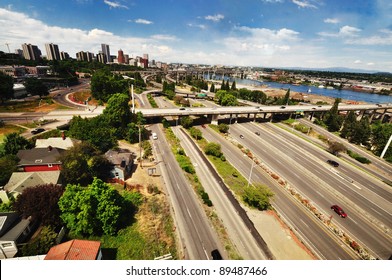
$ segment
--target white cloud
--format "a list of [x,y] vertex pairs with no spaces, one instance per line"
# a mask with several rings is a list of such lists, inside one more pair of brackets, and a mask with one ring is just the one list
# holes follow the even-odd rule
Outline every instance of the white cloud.
[[[144,38],[119,36],[107,31],[95,28],[89,30],[85,30],[73,28],[65,28],[47,25],[41,21],[31,18],[22,13],[15,12],[0,8],[0,14],[1,24],[8,27],[0,32],[0,42],[6,42],[10,44],[10,50],[21,49],[21,45],[25,43],[30,43],[37,46],[41,50],[43,55],[46,55],[45,44],[50,43],[58,44],[60,51],[64,51],[69,53],[71,57],[75,57],[77,52],[82,51],[88,51],[96,54],[100,51],[102,42],[110,45],[111,53],[115,54],[118,49],[123,49],[125,53],[134,54],[141,53],[146,51],[152,56],[158,57],[164,54],[166,55],[172,52],[171,48],[163,43],[171,40],[174,41],[176,37],[167,35],[163,36],[156,35],[151,38]],[[7,51],[7,47],[0,45],[0,50]]]
[[360,60],[356,60],[355,59],[354,64],[362,64],[362,61]]
[[291,1],[299,7],[302,8],[312,8],[317,9],[317,5],[316,7],[314,4],[312,4],[305,0],[306,1],[293,0]]
[[323,22],[327,23],[336,24],[340,22],[340,20],[336,18],[328,18],[323,20],[325,21]]
[[354,37],[358,36],[358,33],[362,30],[354,27],[348,26],[347,25],[340,28],[339,35],[346,37]]
[[206,29],[207,28],[206,25],[200,24],[194,24],[190,23],[188,24],[187,25],[187,26],[192,27],[194,27],[202,29]]
[[164,41],[175,41],[179,39],[175,36],[171,35],[155,34],[157,35],[152,35],[151,38],[155,40]]
[[224,20],[224,15],[220,14],[215,14],[217,15],[211,15],[205,16],[206,21],[207,20],[210,20],[214,22],[218,22],[222,20],[223,18]]
[[111,8],[119,8],[130,9],[127,6],[123,5],[118,2],[108,1],[109,0],[104,0],[104,3],[108,5]]
[[145,19],[137,19],[133,21],[135,22],[135,23],[148,25],[153,24],[153,22]]

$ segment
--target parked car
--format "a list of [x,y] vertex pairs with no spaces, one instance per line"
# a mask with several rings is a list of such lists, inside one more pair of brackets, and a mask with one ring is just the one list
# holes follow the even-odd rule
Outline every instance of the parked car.
[[260,132],[256,131],[255,134],[259,136],[260,136]]
[[337,205],[332,205],[331,208],[332,209],[343,218],[347,217],[347,215],[341,207]]
[[340,166],[339,165],[339,163],[333,160],[327,160],[327,164],[328,163],[333,166],[336,167]]
[[181,108],[178,109],[180,110],[185,110],[185,107],[181,107]]
[[283,109],[287,108],[284,106],[279,107],[282,109]]
[[37,134],[42,132],[46,130],[43,128],[37,128],[31,131],[32,134]]

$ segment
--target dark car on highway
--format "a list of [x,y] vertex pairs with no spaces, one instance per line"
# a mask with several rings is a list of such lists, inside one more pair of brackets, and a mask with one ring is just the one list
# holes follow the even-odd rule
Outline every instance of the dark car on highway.
[[244,139],[244,136],[242,134],[238,136],[241,137],[239,138]]
[[332,205],[331,208],[332,209],[343,218],[347,217],[347,215],[341,207],[337,205]]
[[31,131],[32,134],[37,134],[42,132],[46,130],[43,128],[37,128]]
[[340,166],[339,165],[339,163],[333,160],[327,160],[327,164],[328,163],[333,166],[336,167]]

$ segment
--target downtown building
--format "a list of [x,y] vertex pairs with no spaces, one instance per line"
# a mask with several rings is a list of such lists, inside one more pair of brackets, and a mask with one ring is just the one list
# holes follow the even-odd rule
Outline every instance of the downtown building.
[[110,52],[109,45],[105,44],[101,44],[102,52],[104,54],[105,62],[103,63],[109,63],[113,62],[111,57]]
[[49,44],[50,43],[46,44],[45,45],[47,55],[47,59],[52,61],[53,60],[61,60],[61,58],[58,46],[59,45],[51,43]]
[[42,54],[39,48],[35,45],[27,44],[26,43],[22,45],[23,55],[23,56],[26,60],[30,60],[39,61],[41,58],[41,54]]

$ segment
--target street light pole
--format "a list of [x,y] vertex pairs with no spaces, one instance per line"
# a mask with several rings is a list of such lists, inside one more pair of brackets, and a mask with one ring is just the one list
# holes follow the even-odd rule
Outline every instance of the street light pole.
[[253,169],[255,164],[256,158],[254,158],[252,162],[252,164],[249,176],[248,181],[247,187],[249,187],[252,174]]

